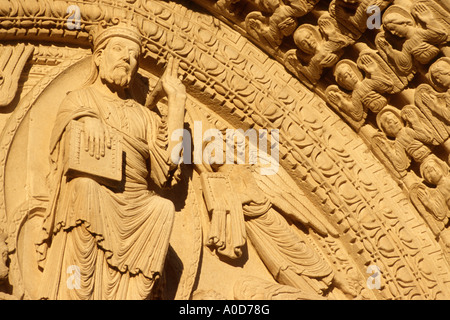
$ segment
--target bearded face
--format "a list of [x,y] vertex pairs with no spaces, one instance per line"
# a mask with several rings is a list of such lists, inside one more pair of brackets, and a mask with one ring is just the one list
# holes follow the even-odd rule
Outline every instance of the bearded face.
[[101,53],[98,60],[99,75],[102,80],[109,84],[124,88],[128,87],[137,71],[140,48],[136,42],[123,38],[117,37],[111,39]]

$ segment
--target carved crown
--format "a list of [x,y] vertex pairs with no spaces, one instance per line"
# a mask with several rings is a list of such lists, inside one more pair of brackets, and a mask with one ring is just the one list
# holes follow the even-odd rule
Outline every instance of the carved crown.
[[106,40],[112,37],[122,37],[133,41],[141,45],[142,35],[137,26],[130,21],[120,21],[118,24],[110,26],[106,26],[102,24],[99,24],[91,30],[90,35],[90,39],[93,46],[94,50],[99,46]]

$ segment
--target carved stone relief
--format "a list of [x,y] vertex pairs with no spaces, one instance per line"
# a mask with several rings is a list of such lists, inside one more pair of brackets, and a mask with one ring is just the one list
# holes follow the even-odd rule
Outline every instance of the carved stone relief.
[[0,299],[418,299],[450,299],[449,177],[450,153],[449,131],[450,73],[449,40],[450,10],[447,1],[403,0],[303,0],[113,1],[71,1],[13,0],[0,3],[0,104],[5,111],[0,114],[0,287]]

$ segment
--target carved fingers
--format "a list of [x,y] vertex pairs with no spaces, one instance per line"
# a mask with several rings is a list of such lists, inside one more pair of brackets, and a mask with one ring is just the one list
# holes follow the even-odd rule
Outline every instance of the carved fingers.
[[186,96],[186,90],[184,85],[181,80],[182,80],[182,76],[179,75],[179,68],[180,60],[170,56],[168,60],[167,66],[165,71],[161,79],[162,88],[167,95],[170,100],[170,98],[181,97]]
[[434,111],[438,106],[440,104],[439,100],[435,95],[431,93],[423,92],[422,95],[422,100],[425,104],[427,106],[432,110]]
[[323,32],[329,37],[330,37],[336,34],[337,32],[335,27],[332,22],[328,19],[320,19],[320,27]]
[[417,191],[417,195],[419,199],[425,206],[429,207],[430,205],[430,195],[428,191],[425,186],[420,186]]
[[330,67],[334,65],[337,61],[338,60],[338,56],[332,53],[327,53],[324,58],[320,61],[320,65],[324,67]]
[[364,70],[366,72],[370,74],[372,74],[376,72],[378,68],[378,67],[375,61],[372,60],[369,56],[365,55],[362,55],[360,56],[361,66]]
[[426,23],[429,22],[430,22],[434,19],[435,19],[433,12],[423,3],[418,3],[414,6],[413,10],[413,14],[419,19]]
[[106,148],[111,148],[111,138],[109,128],[105,125],[98,119],[89,117],[86,117],[81,120],[84,122],[84,141],[85,151],[89,153],[89,155],[98,159],[105,156]]
[[414,123],[418,123],[420,121],[418,115],[412,109],[408,108],[404,108],[402,111],[402,117],[408,122],[412,124]]
[[392,48],[392,47],[388,41],[383,37],[379,37],[378,39],[378,43],[382,50],[386,51]]

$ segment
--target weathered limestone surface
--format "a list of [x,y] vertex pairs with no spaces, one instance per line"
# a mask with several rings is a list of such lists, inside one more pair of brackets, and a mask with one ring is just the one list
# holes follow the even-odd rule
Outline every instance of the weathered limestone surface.
[[450,3],[446,0],[431,1],[423,0],[194,0],[102,0],[96,1],[6,0],[0,4],[0,299],[383,299],[450,299],[450,111]]

